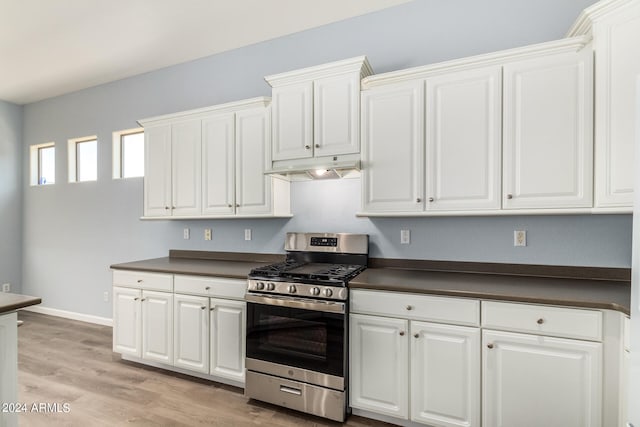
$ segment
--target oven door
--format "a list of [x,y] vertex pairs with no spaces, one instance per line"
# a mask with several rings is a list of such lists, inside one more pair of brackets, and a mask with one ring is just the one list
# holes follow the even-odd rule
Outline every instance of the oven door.
[[247,294],[247,317],[246,354],[247,358],[263,362],[269,362],[338,377],[344,377],[346,358],[346,325],[345,304],[341,302],[320,301],[301,298]]

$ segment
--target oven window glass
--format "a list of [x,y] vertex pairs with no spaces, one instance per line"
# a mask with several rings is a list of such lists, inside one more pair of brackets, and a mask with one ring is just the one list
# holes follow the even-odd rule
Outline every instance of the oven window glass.
[[329,313],[253,303],[247,303],[247,357],[324,373],[337,376],[343,376],[345,359],[344,351],[345,341],[345,316],[341,314]]

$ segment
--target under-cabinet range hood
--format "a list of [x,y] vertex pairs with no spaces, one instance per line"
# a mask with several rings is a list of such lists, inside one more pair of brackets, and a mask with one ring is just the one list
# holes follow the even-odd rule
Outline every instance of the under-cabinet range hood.
[[329,160],[318,158],[305,161],[278,165],[274,162],[273,168],[265,171],[265,174],[293,181],[308,180],[339,179],[340,178],[352,178],[360,176],[360,160]]

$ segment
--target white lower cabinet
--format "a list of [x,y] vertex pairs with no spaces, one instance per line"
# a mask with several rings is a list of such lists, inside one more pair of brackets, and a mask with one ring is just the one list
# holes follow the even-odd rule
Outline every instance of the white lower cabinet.
[[[437,301],[441,307],[447,305],[447,299],[405,294],[405,302],[391,298],[382,310],[387,314],[402,310],[401,318],[356,313],[350,315],[350,403],[353,408],[437,427],[480,426],[480,328],[410,320],[414,318],[438,317],[446,311],[430,313],[423,309]],[[370,313],[380,308],[380,297],[402,295],[370,291],[352,291],[352,309]],[[479,313],[472,303],[467,313],[459,313],[466,323],[471,315]],[[473,302],[472,300],[460,300],[451,298],[450,302],[457,306],[458,301]],[[479,301],[475,301],[475,306],[479,306]]]
[[208,298],[189,295],[176,294],[174,300],[174,309],[175,313],[174,332],[175,343],[174,352],[174,366],[208,374],[209,368],[209,313]]
[[245,380],[245,342],[246,320],[246,303],[242,301],[235,301],[210,298],[210,374],[241,382]]
[[113,351],[119,353],[163,363],[172,363],[173,358],[172,307],[173,293],[118,287],[113,287],[114,311],[113,342]]
[[535,335],[485,330],[483,334],[483,425],[494,427],[516,426],[521,427],[597,427],[602,425],[601,415],[602,407],[602,343]]
[[351,314],[350,319],[351,344],[350,349],[350,398],[352,407],[368,410],[378,413],[406,419],[408,415],[408,346],[408,320],[356,314]]
[[114,274],[113,301],[113,351],[139,362],[160,363],[169,369],[173,367],[197,373],[201,376],[235,385],[244,385],[245,337],[246,323],[245,319],[246,305],[243,299],[246,286],[246,280],[198,276],[145,273],[116,270]]

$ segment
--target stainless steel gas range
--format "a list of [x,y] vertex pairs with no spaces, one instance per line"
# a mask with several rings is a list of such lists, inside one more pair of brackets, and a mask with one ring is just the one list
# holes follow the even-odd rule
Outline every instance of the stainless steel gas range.
[[368,257],[368,236],[360,234],[332,233],[287,233],[285,243],[286,261],[252,270],[248,277],[247,304],[246,371],[245,396],[338,421],[344,421],[348,407],[347,385],[348,381],[348,282],[366,268]]

